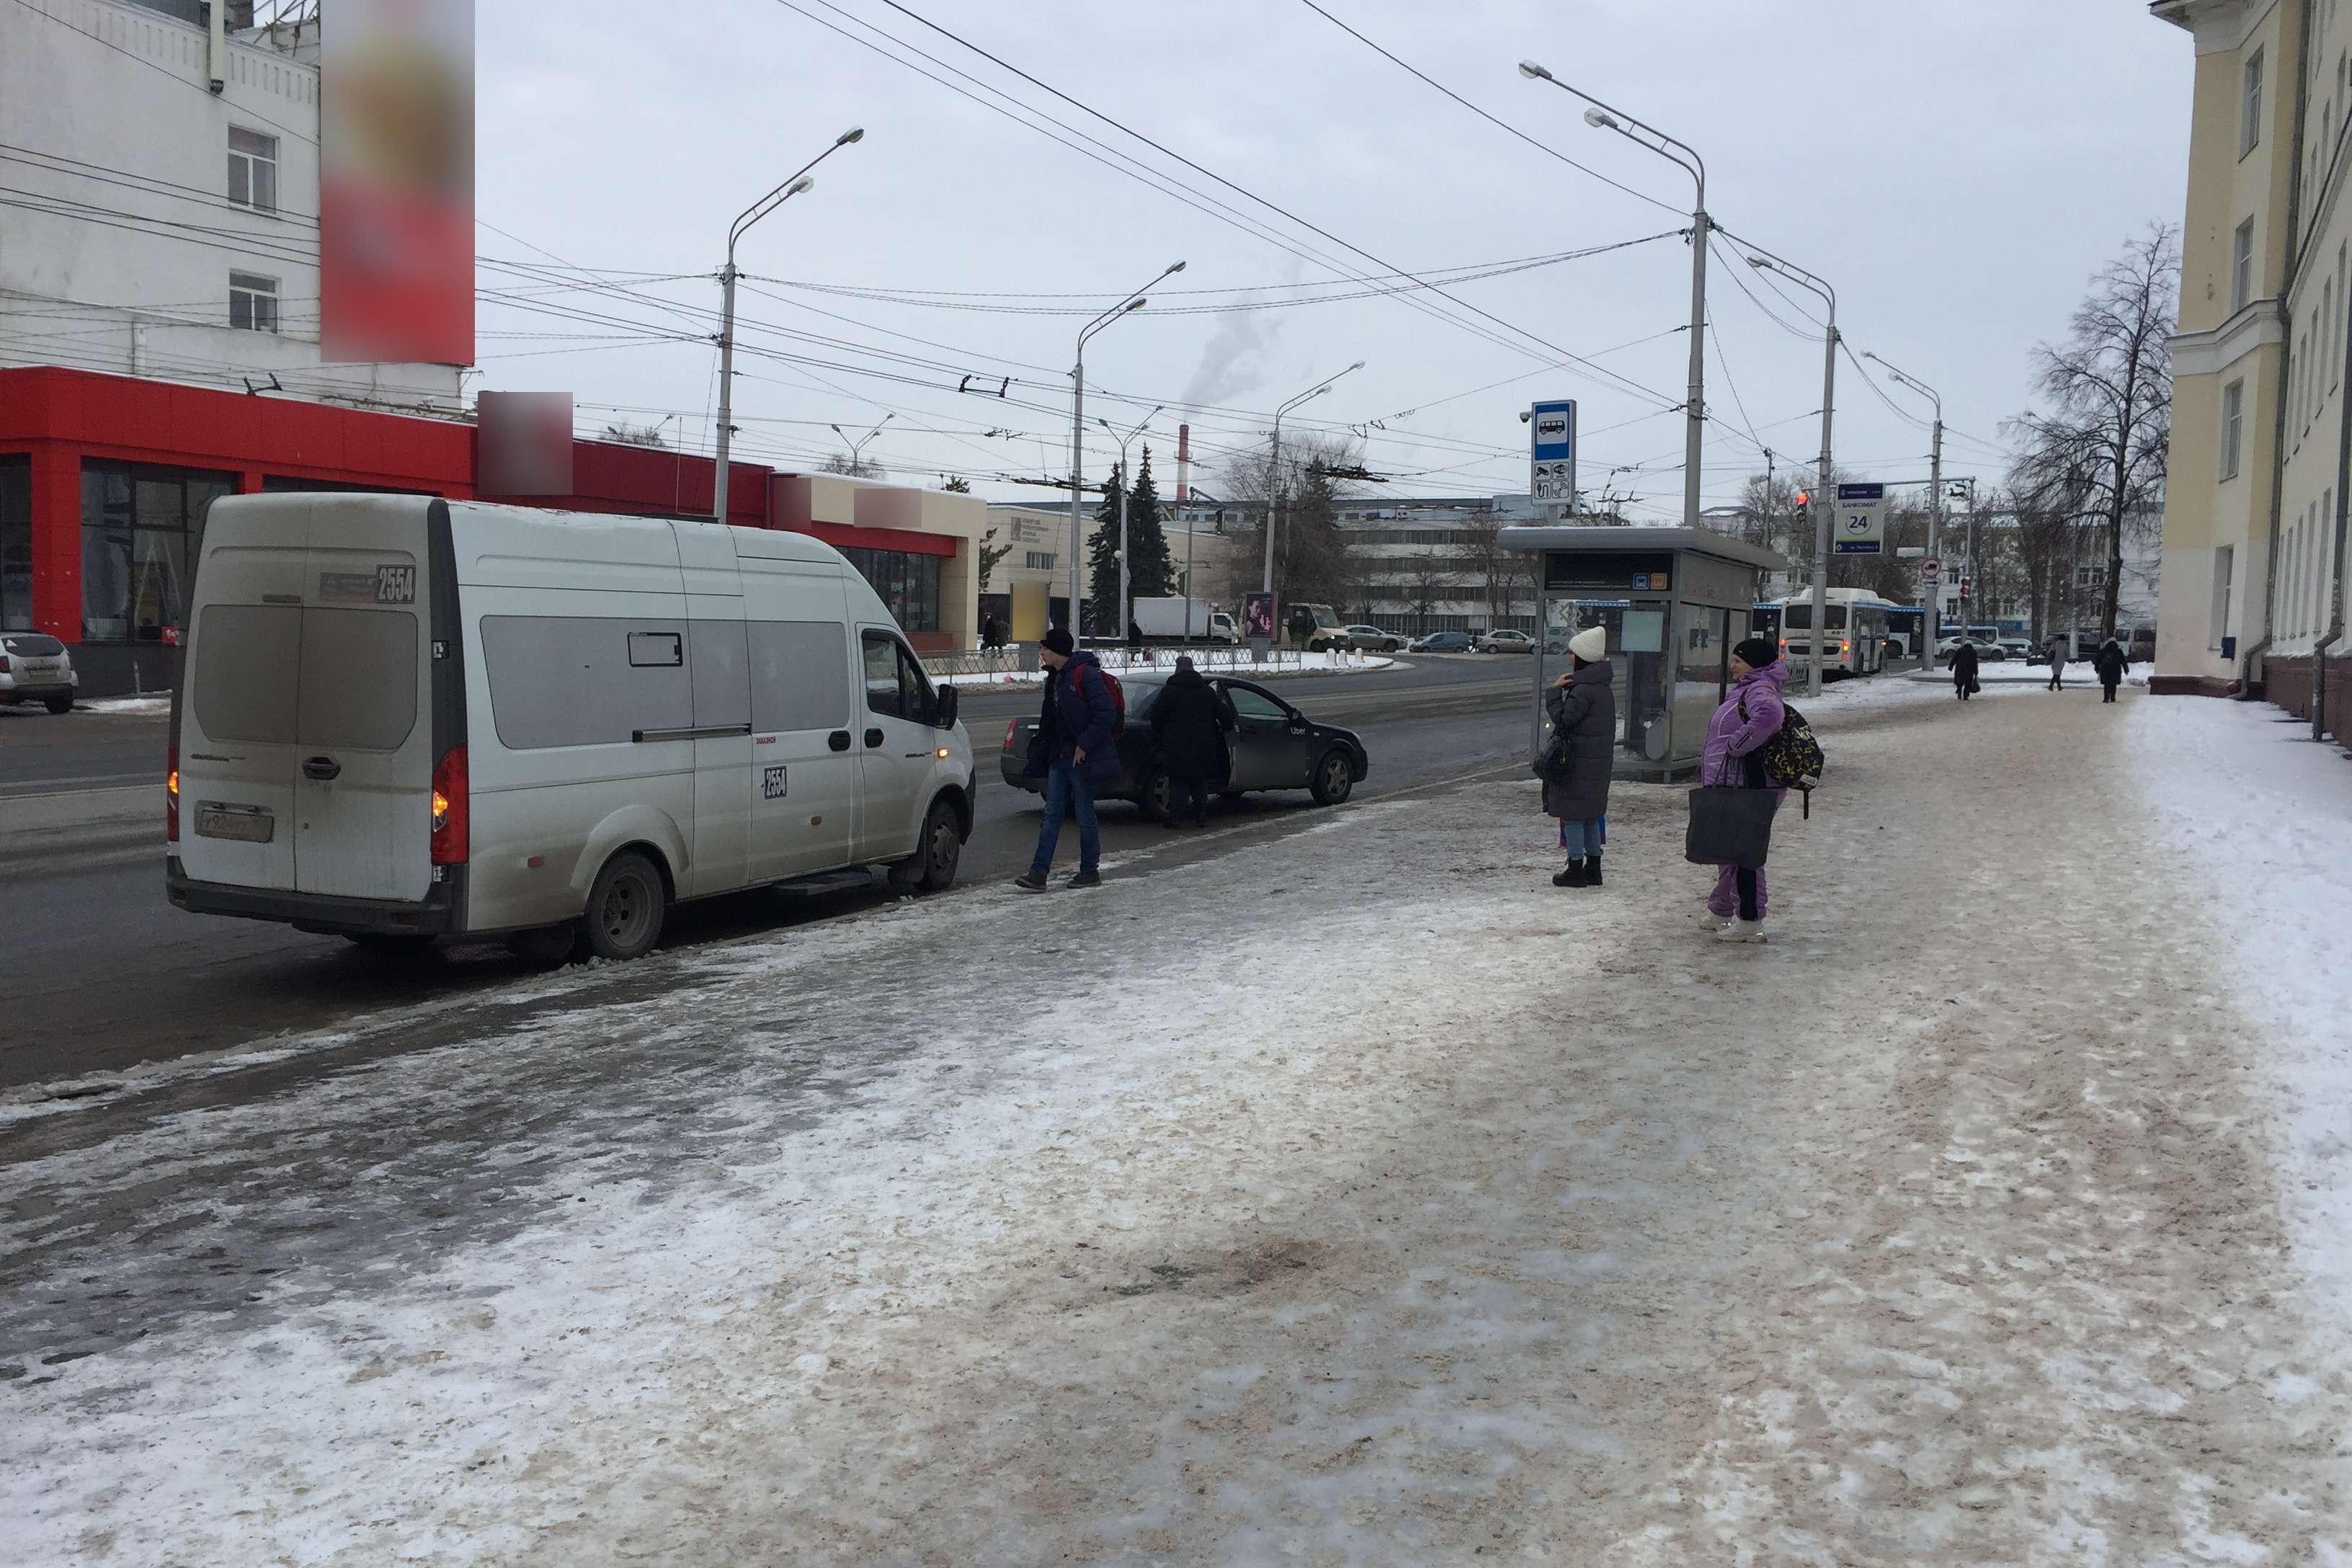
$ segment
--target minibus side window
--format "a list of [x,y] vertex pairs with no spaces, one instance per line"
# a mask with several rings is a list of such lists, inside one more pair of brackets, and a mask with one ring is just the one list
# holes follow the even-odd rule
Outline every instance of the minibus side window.
[[894,717],[906,717],[902,695],[897,640],[887,634],[868,631],[862,635],[866,705],[871,713]]
[[683,649],[684,633],[678,626],[606,617],[484,616],[479,624],[495,729],[501,745],[513,750],[600,744],[629,744],[634,731],[688,726],[695,721],[691,673],[671,652]]
[[751,678],[753,729],[758,733],[841,729],[847,723],[850,671],[845,632],[838,622],[751,622],[746,625]]

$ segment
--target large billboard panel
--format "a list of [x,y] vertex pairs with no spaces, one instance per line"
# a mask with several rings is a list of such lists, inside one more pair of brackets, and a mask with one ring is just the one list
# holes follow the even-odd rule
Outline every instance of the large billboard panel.
[[474,362],[474,22],[472,0],[332,0],[321,9],[321,344],[328,361],[469,363]]

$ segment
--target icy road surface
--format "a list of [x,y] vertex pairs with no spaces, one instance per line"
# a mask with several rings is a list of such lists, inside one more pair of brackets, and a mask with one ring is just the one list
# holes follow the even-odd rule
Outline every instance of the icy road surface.
[[[535,983],[577,1005],[551,1015],[492,994],[233,1063],[194,1064],[129,1100],[32,1108],[5,1131],[0,1527],[10,1562],[164,1563],[1454,1563],[1482,1554],[1564,1563],[2335,1563],[2346,1557],[2344,1329],[2308,1293],[2312,1215],[2291,1205],[2305,1015],[2250,1010],[2246,951],[2219,931],[2195,840],[2147,802],[2179,781],[2134,748],[2140,697],[2008,692],[1965,706],[1890,686],[1820,703],[1832,784],[1775,844],[1771,943],[1727,948],[1693,923],[1707,875],[1681,862],[1678,793],[1620,787],[1604,889],[1560,891],[1532,780],[1347,808],[1244,853],[1041,899],[988,888],[836,924]],[[1920,946],[1922,868],[1934,869],[1930,942]]]

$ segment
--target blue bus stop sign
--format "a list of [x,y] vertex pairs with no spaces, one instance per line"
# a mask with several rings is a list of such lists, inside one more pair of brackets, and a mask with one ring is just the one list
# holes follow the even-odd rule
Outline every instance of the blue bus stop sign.
[[1565,505],[1572,503],[1575,480],[1576,403],[1572,400],[1535,404],[1530,410],[1530,490],[1535,502]]

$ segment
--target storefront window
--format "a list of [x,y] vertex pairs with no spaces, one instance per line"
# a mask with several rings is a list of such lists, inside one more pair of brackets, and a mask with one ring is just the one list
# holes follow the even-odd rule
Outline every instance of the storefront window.
[[30,458],[0,456],[0,630],[33,630]]
[[198,556],[204,519],[212,500],[233,490],[233,479],[226,473],[112,463],[85,462],[81,469],[83,638],[89,642],[156,643],[183,625],[189,572]]
[[864,575],[905,633],[939,632],[942,557],[917,552],[844,547],[841,553]]

